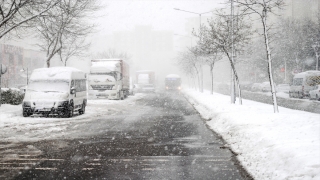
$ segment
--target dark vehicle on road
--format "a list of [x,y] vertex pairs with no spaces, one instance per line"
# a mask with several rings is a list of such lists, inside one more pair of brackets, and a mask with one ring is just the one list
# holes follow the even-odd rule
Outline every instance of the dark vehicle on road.
[[170,74],[165,77],[165,82],[166,90],[181,90],[181,79],[179,75],[174,74]]

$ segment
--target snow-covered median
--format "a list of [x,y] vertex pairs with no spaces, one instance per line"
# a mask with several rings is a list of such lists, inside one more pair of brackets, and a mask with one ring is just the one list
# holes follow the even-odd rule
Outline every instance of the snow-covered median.
[[230,97],[216,93],[212,95],[208,92],[200,93],[193,90],[184,90],[183,92],[187,98],[199,112],[213,130],[221,135],[233,151],[238,154],[237,158],[252,176],[257,180],[270,179],[278,180],[282,179],[293,180],[301,179],[306,180],[311,179],[313,180],[320,179],[320,114],[311,113],[279,107],[280,113],[274,115],[272,105],[265,104],[248,100],[243,100],[243,105],[235,104],[231,104]]

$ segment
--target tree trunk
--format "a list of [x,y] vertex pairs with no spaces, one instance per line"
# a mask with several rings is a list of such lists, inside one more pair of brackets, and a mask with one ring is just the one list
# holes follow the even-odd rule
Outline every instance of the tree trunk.
[[201,84],[201,88],[200,92],[203,93],[204,88],[203,87],[203,68],[201,64],[200,66],[200,76]]
[[235,68],[234,63],[233,63],[228,51],[225,49],[224,48],[225,54],[226,52],[228,58],[231,65],[232,70],[234,74],[234,76],[236,79],[238,89],[239,99],[239,104],[242,105],[242,98],[241,89],[238,76]]
[[210,63],[210,68],[211,82],[211,92],[209,93],[213,94],[213,85],[214,87],[213,82],[213,71],[214,63],[212,63],[211,65]]
[[201,84],[199,71],[196,66],[195,64],[194,67],[196,71],[197,79],[198,79],[199,91],[201,91]]
[[268,67],[269,83],[270,81],[271,90],[273,101],[274,113],[278,113],[279,112],[278,108],[276,95],[275,88],[273,80],[272,71],[272,66],[271,53],[269,45],[269,39],[267,29],[267,23],[266,8],[263,13],[262,23],[263,23],[264,36],[266,49],[267,53]]

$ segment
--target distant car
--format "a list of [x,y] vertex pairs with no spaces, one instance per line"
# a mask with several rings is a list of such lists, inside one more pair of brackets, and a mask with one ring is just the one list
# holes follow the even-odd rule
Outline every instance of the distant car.
[[288,84],[280,84],[276,86],[276,91],[279,92],[283,92],[288,94],[290,89],[290,85]]
[[255,92],[260,91],[261,91],[261,83],[254,83],[251,88],[251,91]]
[[315,99],[319,101],[320,101],[320,85],[316,85],[313,90],[311,90],[309,91],[310,97],[308,98],[312,99]]

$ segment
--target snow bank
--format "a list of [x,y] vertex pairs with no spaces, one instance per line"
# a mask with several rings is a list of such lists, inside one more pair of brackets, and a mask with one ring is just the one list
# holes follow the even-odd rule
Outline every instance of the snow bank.
[[279,107],[280,114],[274,114],[272,105],[265,104],[247,100],[243,100],[243,105],[233,104],[230,103],[230,97],[215,93],[212,96],[209,92],[201,93],[191,90],[184,90],[183,92],[187,98],[207,121],[207,123],[212,129],[223,137],[233,151],[238,155],[237,157],[243,166],[256,179],[262,180],[265,179],[275,179],[273,180],[286,179],[294,180],[303,179],[320,179],[320,115],[306,112]]

